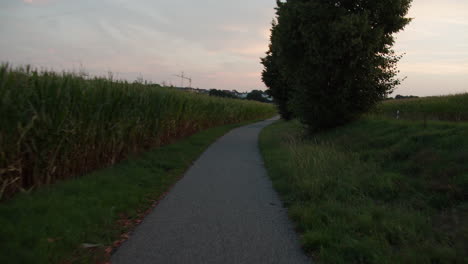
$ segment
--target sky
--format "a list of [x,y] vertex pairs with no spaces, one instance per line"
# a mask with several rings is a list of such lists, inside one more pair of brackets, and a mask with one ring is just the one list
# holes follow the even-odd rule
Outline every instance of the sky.
[[[271,22],[274,17],[275,0],[164,0],[0,0],[0,62],[8,62],[14,65],[31,65],[59,71],[86,71],[92,75],[106,75],[111,71],[115,78],[133,80],[140,78],[156,83],[163,83],[181,86],[181,79],[175,76],[182,72],[193,80],[192,86],[207,89],[212,88],[243,91],[266,88],[261,81],[262,66],[260,60],[268,49]],[[426,96],[468,92],[468,0],[414,0],[408,16],[414,19],[404,31],[396,35],[395,50],[400,54],[405,54],[399,64],[400,78],[406,78],[394,94]]]

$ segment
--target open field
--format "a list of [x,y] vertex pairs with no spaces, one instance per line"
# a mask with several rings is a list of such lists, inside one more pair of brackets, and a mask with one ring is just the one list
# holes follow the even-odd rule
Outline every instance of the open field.
[[298,230],[302,235],[302,242],[306,251],[311,254],[317,263],[468,263],[468,127],[467,123],[408,121],[366,117],[346,126],[308,137],[304,136],[302,126],[297,122],[278,122],[264,130],[260,137],[260,145],[267,169],[275,187],[281,195]]
[[276,111],[272,105],[249,101],[215,98],[204,95],[182,92],[153,85],[112,80],[111,78],[87,78],[82,75],[70,73],[58,73],[33,70],[28,67],[13,68],[7,65],[0,65],[0,111],[2,115],[0,122],[0,197],[10,196],[19,190],[28,191],[36,187],[75,177],[87,172],[113,164],[134,154],[163,145],[206,128],[272,116]]
[[386,116],[395,118],[398,110],[400,119],[419,120],[432,120],[447,121],[464,122],[468,121],[468,93],[464,94],[461,94],[445,96],[438,96],[408,99],[394,100],[387,100],[380,104],[374,109],[373,114]]

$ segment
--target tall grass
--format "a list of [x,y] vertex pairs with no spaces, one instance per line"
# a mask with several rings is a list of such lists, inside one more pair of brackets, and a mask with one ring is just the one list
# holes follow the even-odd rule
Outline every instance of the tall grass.
[[12,194],[20,190],[26,191],[39,186],[74,177],[86,172],[114,163],[131,155],[169,142],[209,127],[266,117],[274,114],[275,110],[273,106],[256,102],[217,98],[138,83],[131,83],[101,77],[89,78],[73,73],[58,73],[47,71],[39,71],[30,67],[20,67],[14,68],[4,63],[0,68],[0,162],[0,197]]
[[453,95],[445,96],[438,96],[418,98],[385,101],[377,106],[373,113],[379,115],[396,118],[397,116],[397,111],[399,112],[398,116],[400,119],[419,120],[423,119],[428,120],[453,121],[459,122],[462,121],[468,121],[468,93]]
[[373,119],[367,118],[336,129],[306,137],[300,124],[296,121],[276,123],[263,130],[260,136],[260,145],[267,169],[275,187],[281,195],[298,230],[305,250],[312,255],[316,263],[367,263],[371,264],[412,263],[467,263],[468,255],[468,173],[468,125],[464,123],[442,122],[429,122],[425,128],[421,123],[403,120]]

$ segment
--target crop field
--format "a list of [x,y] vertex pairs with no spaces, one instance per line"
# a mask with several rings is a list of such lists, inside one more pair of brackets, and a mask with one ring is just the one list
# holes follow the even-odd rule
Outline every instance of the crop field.
[[28,191],[42,185],[50,184],[57,181],[76,177],[84,173],[113,164],[134,154],[163,145],[206,128],[272,116],[277,111],[272,105],[249,101],[217,98],[136,82],[132,83],[105,78],[88,78],[82,75],[73,73],[59,73],[35,70],[30,67],[12,67],[4,63],[0,68],[0,111],[2,115],[0,122],[0,197],[7,197],[19,191]]
[[[254,120],[241,123],[218,126],[201,131],[193,135],[129,158],[112,166],[97,170],[73,180],[62,181],[38,189],[30,193],[17,193],[13,198],[0,202],[0,263],[33,263],[37,264],[64,263],[106,263],[113,248],[117,247],[129,236],[128,232],[132,230],[180,178],[193,163],[214,141],[234,128],[254,122]],[[95,245],[90,247],[83,247],[84,244]]]
[[[384,102],[379,108],[390,112],[397,109],[413,110],[412,115],[399,120],[385,116],[372,114],[350,124],[328,131],[306,135],[301,124],[296,121],[287,122],[281,121],[265,129],[260,136],[260,145],[267,169],[275,188],[280,194],[300,234],[303,247],[313,258],[315,263],[428,263],[466,263],[468,259],[467,251],[468,239],[468,123],[460,121],[468,115],[465,105],[467,95]],[[421,109],[426,109],[428,113],[445,121],[424,120]]]
[[377,106],[373,112],[374,114],[387,116],[397,118],[397,111],[399,111],[399,119],[419,120],[423,119],[428,120],[451,121],[459,122],[468,121],[468,93],[462,94],[444,96],[439,96],[419,98],[395,100],[387,100]]

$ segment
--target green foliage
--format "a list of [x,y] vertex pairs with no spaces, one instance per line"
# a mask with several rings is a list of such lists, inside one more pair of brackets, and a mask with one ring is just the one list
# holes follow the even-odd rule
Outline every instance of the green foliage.
[[60,180],[71,178],[87,172],[113,164],[129,156],[173,141],[210,127],[266,117],[274,115],[276,111],[272,105],[255,102],[212,97],[205,95],[184,92],[145,84],[141,81],[132,83],[103,78],[89,78],[71,73],[40,72],[29,67],[13,69],[7,65],[0,65],[0,111],[2,115],[0,122],[0,198],[3,194],[10,195],[19,190],[27,191],[33,188]]
[[366,118],[336,129],[306,137],[302,126],[297,122],[279,122],[265,129],[260,136],[260,146],[269,175],[289,210],[290,215],[302,236],[301,240],[306,251],[312,255],[316,263],[366,263],[370,264],[413,263],[465,263],[468,258],[468,198],[466,194],[468,179],[468,137],[468,125],[461,123],[428,122],[426,127],[420,122]]
[[[273,97],[275,103],[278,107],[279,112],[282,118],[286,120],[291,120],[293,117],[293,113],[289,110],[288,103],[290,96],[290,89],[287,84],[280,72],[276,64],[271,51],[269,51],[266,57],[262,59],[262,63],[265,67],[262,73],[262,79],[265,84],[268,88],[267,93],[268,94]],[[273,28],[276,26],[273,24]],[[274,29],[271,31],[274,32]]]
[[230,92],[228,91],[218,90],[216,89],[212,89],[209,91],[209,95],[212,96],[227,98],[238,98]]
[[283,2],[278,1],[277,22],[273,23],[270,49],[267,55],[262,61],[264,65],[263,80],[270,90],[283,112],[292,112],[311,130],[330,128],[350,121],[368,110],[387,95],[400,82],[396,77],[396,64],[399,59],[391,48],[394,42],[393,34],[401,30],[410,20],[404,17],[409,9],[411,0],[378,0],[372,1],[350,0],[344,1],[298,0]]
[[262,102],[266,103],[269,102],[266,98],[263,97],[264,94],[263,91],[259,90],[252,90],[249,94],[248,92],[246,99],[251,100]]
[[[231,129],[241,124],[211,128],[171,144],[146,152],[138,157],[131,158],[112,167],[100,170],[76,179],[61,182],[40,189],[29,194],[21,193],[9,200],[0,203],[0,263],[105,263],[105,261],[96,261],[96,258],[102,257],[105,248],[112,245],[129,227],[122,224],[118,224],[119,220],[130,221],[138,218],[153,204],[154,200],[166,192],[201,153],[215,140]],[[93,249],[84,249],[80,247],[84,243],[100,245]]]
[[[394,99],[398,100],[405,99],[420,98],[417,96],[411,96],[413,95],[408,96],[404,96],[397,94],[399,95],[396,95]],[[389,98],[390,100],[393,98]]]

